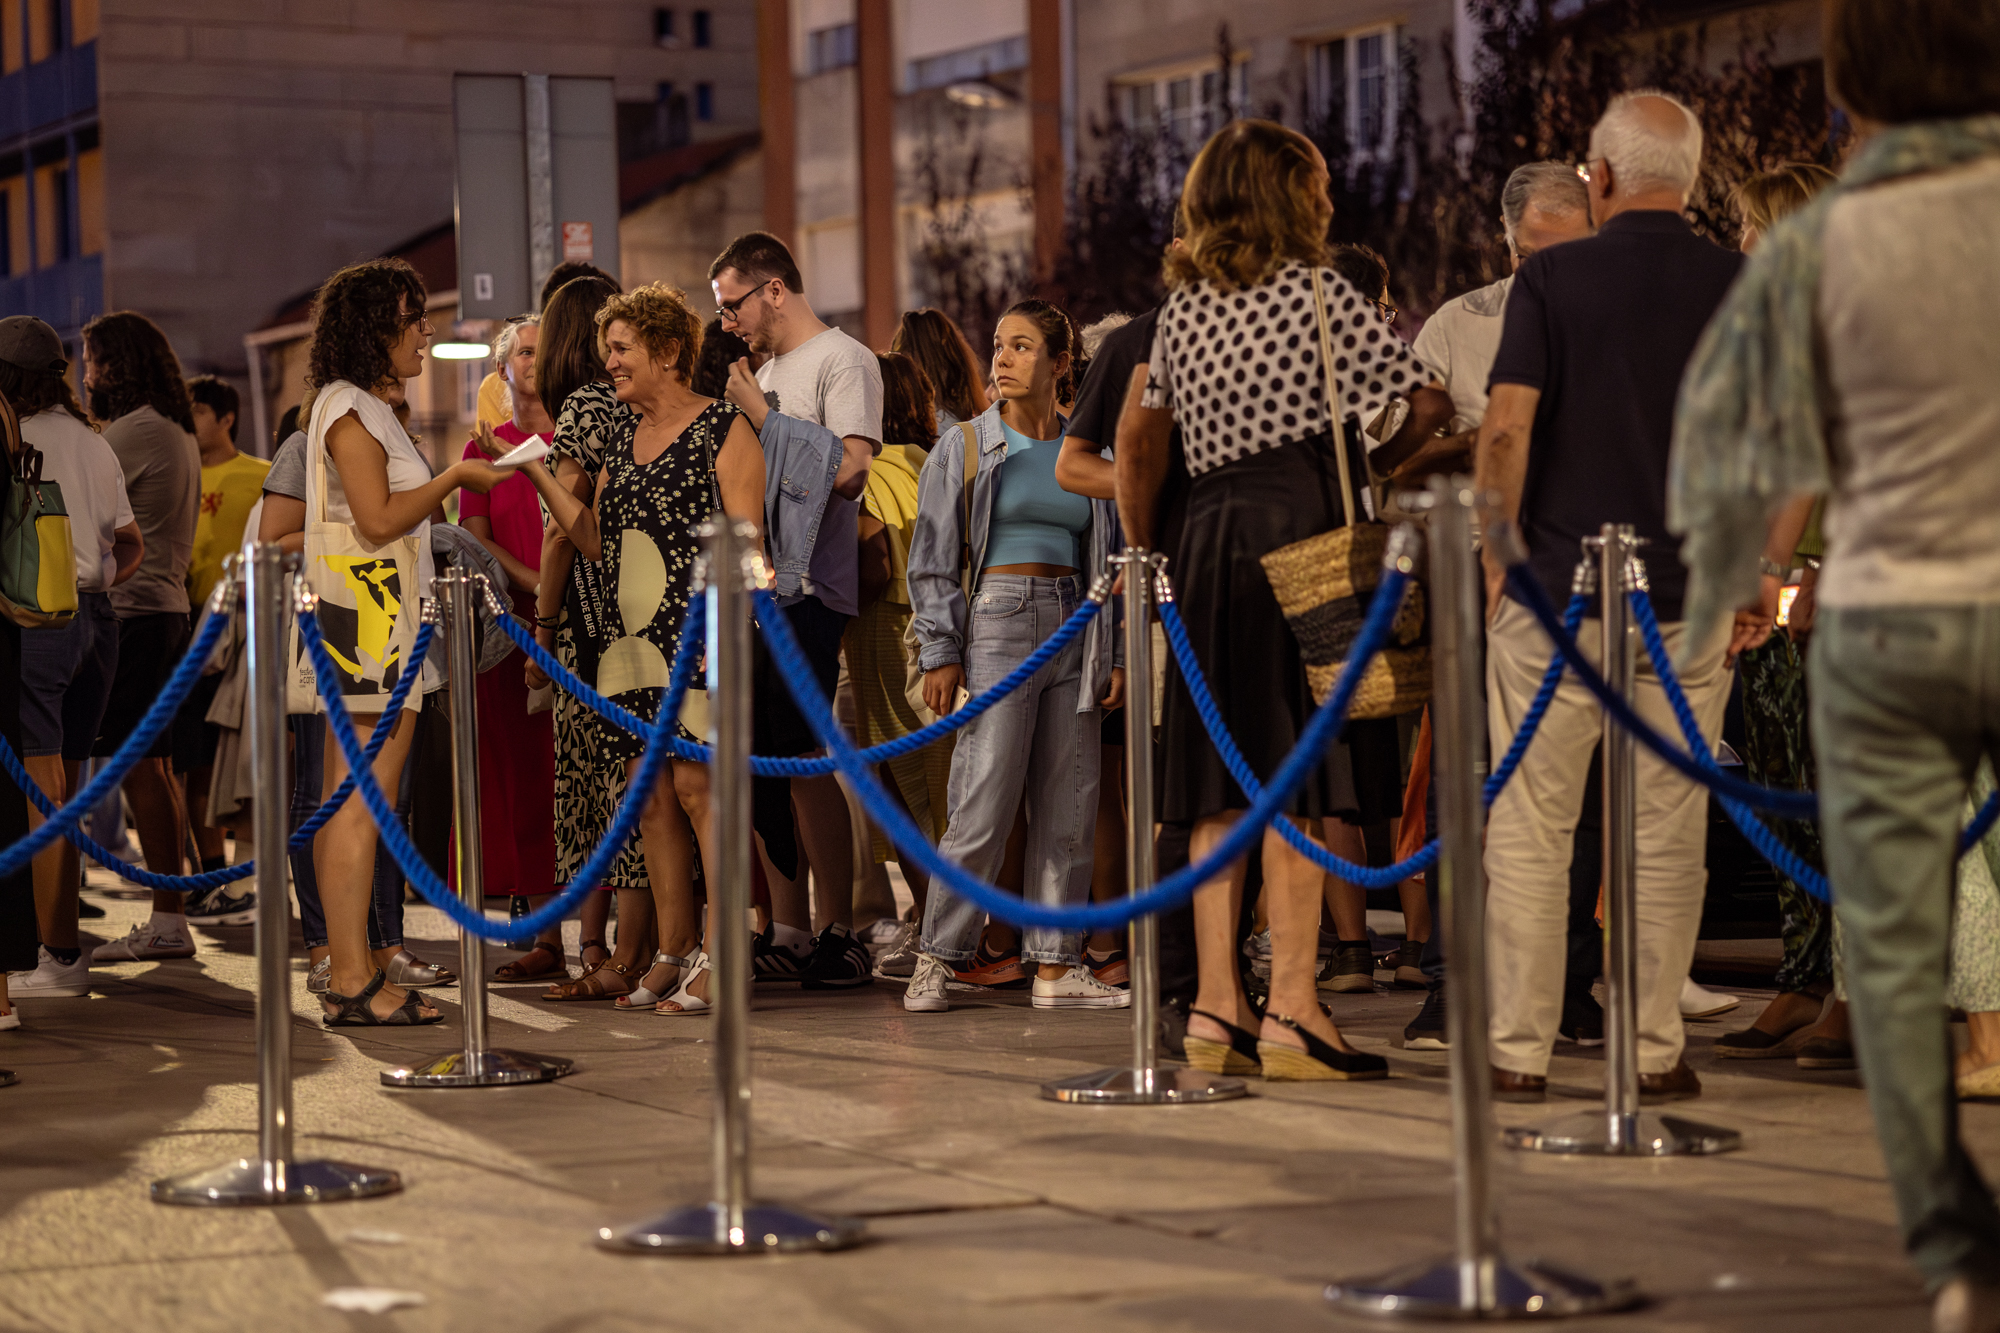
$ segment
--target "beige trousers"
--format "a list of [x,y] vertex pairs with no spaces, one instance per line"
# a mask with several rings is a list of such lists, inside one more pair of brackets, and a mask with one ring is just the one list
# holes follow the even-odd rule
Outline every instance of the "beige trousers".
[[[1487,931],[1491,991],[1491,1061],[1501,1069],[1544,1076],[1561,1017],[1573,836],[1603,713],[1575,677],[1566,675],[1521,765],[1489,813],[1484,860],[1488,884]],[[1639,1070],[1663,1073],[1679,1062],[1685,1039],[1677,1000],[1692,959],[1705,891],[1706,793],[1639,746],[1636,765]],[[1528,611],[1506,598],[1488,632],[1487,675],[1489,735],[1495,763],[1505,752],[1542,679],[1554,647]],[[1713,743],[1719,731],[1731,678],[1719,646],[1680,676],[1704,735]],[[1635,709],[1654,729],[1679,742],[1682,736],[1634,627]],[[1601,623],[1589,618],[1577,638],[1593,666],[1601,657]],[[1685,628],[1678,623],[1661,626],[1670,652],[1677,651]]]

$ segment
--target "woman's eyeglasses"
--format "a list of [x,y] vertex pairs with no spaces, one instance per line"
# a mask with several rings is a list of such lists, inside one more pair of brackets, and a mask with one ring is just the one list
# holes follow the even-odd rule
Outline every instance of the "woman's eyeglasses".
[[1393,325],[1397,320],[1399,313],[1398,308],[1387,300],[1377,300],[1370,302],[1377,310],[1386,323]]

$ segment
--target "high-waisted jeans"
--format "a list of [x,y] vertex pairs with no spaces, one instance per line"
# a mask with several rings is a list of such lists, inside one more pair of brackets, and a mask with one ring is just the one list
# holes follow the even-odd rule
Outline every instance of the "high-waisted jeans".
[[[289,717],[293,741],[294,784],[287,831],[297,830],[320,807],[327,723],[320,715],[296,715]],[[403,943],[403,874],[378,836],[377,840],[368,930],[370,949],[398,947]],[[303,940],[307,948],[324,947],[328,942],[324,911],[318,891],[312,845],[288,852],[299,905]],[[407,827],[411,806],[411,765],[407,760],[397,802],[397,813]],[[364,727],[360,732],[365,742],[368,731]],[[361,720],[372,726],[372,717]]]
[[[948,786],[949,819],[940,852],[989,884],[998,875],[1017,807],[1026,799],[1025,894],[1044,905],[1077,905],[1088,899],[1100,760],[1099,711],[1078,711],[1085,663],[1081,636],[1025,684],[958,734]],[[975,695],[997,683],[1054,633],[1080,604],[1079,577],[1047,578],[988,573],[972,595],[965,658],[966,688]],[[965,962],[975,954],[984,913],[934,880],[922,927],[921,951],[946,961]],[[1023,960],[1072,966],[1080,961],[1081,933],[1034,926],[1023,932]]]

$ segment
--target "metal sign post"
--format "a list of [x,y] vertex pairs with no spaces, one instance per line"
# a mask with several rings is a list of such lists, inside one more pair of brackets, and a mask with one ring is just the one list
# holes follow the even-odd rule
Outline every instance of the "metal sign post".
[[714,1096],[712,1135],[714,1190],[710,1202],[682,1207],[623,1229],[599,1228],[599,1246],[619,1251],[679,1255],[755,1254],[848,1248],[866,1238],[860,1222],[823,1218],[782,1206],[751,1202],[749,1034],[751,967],[748,921],[751,876],[752,590],[766,578],[757,526],[716,516],[700,530],[708,545],[711,692],[715,758],[710,774],[721,883],[710,885],[712,957],[711,987]]
[[[1219,1101],[1245,1096],[1248,1089],[1242,1079],[1221,1077],[1190,1068],[1159,1068],[1158,1060],[1159,966],[1157,916],[1145,915],[1130,922],[1128,948],[1131,1000],[1133,1057],[1131,1066],[1106,1068],[1041,1085],[1041,1096],[1054,1101],[1087,1104],[1181,1104]],[[1136,896],[1153,886],[1155,877],[1154,846],[1152,621],[1156,578],[1162,600],[1172,596],[1158,567],[1165,559],[1137,548],[1128,548],[1110,561],[1123,567],[1125,581],[1126,739],[1125,754],[1128,792],[1127,839],[1129,893]]]
[[[1741,1147],[1741,1133],[1678,1116],[1640,1110],[1637,1044],[1636,742],[1606,711],[1602,722],[1603,858],[1606,1006],[1605,1111],[1567,1116],[1546,1126],[1507,1129],[1506,1144],[1518,1150],[1565,1154],[1655,1156],[1715,1154]],[[1633,527],[1606,523],[1597,539],[1585,539],[1586,550],[1596,550],[1600,563],[1601,671],[1609,685],[1628,701],[1634,697],[1637,632],[1626,597],[1642,577]]]
[[[475,636],[477,597],[473,575],[455,568],[437,575],[434,584],[445,620],[448,647],[454,790],[454,856],[459,897],[473,912],[483,911],[484,897],[477,739],[476,677],[479,648]],[[572,1060],[488,1047],[485,939],[473,931],[460,929],[460,993],[463,1022],[463,1047],[380,1073],[384,1086],[407,1088],[500,1086],[553,1080],[573,1070]]]
[[150,1195],[158,1203],[196,1206],[273,1205],[371,1197],[398,1192],[403,1184],[397,1171],[330,1160],[293,1161],[291,1069],[292,994],[290,944],[291,901],[288,880],[287,776],[286,649],[295,561],[276,544],[262,544],[238,568],[246,572],[248,671],[247,719],[258,798],[251,804],[257,849],[255,942],[259,985],[256,1006],[259,1108],[259,1154],[195,1173],[154,1181]]
[[1433,784],[1437,799],[1441,853],[1437,867],[1450,980],[1447,1011],[1456,1191],[1454,1255],[1380,1278],[1328,1286],[1326,1298],[1341,1308],[1376,1315],[1418,1318],[1486,1318],[1549,1317],[1604,1313],[1629,1306],[1638,1298],[1629,1283],[1602,1284],[1541,1265],[1512,1264],[1500,1252],[1490,1167],[1494,1133],[1488,1053],[1488,1017],[1480,759],[1485,720],[1479,571],[1473,545],[1474,490],[1463,478],[1434,478],[1419,503],[1428,510],[1436,686],[1433,698]]

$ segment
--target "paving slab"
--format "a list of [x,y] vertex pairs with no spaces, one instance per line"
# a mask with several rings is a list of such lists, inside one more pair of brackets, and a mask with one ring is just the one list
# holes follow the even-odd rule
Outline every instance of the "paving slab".
[[[1362,1327],[1323,1303],[1324,1284],[1425,1260],[1449,1247],[1452,1205],[1445,1056],[1400,1050],[1400,1031],[1422,998],[1411,991],[1327,997],[1355,1043],[1389,1056],[1394,1077],[1374,1084],[1263,1085],[1238,1102],[1179,1108],[1073,1107],[1040,1100],[1038,1084],[1126,1058],[1125,1013],[1033,1011],[1022,993],[979,993],[946,1015],[907,1015],[891,984],[847,994],[760,992],[753,1005],[757,1193],[867,1223],[871,1243],[845,1254],[680,1260],[602,1252],[595,1233],[709,1194],[709,1023],[591,1004],[544,1005],[535,986],[493,990],[492,1044],[574,1058],[577,1072],[550,1085],[413,1092],[379,1086],[389,1064],[456,1045],[456,991],[436,991],[448,1022],[424,1029],[323,1029],[297,966],[292,1060],[298,1152],[397,1169],[408,1187],[385,1199],[289,1209],[180,1209],[150,1203],[149,1181],[254,1151],[256,1112],[250,931],[203,931],[196,959],[101,968],[92,999],[23,1003],[24,1030],[0,1035],[0,1063],[23,1077],[0,1101],[0,1331],[452,1330],[615,1333],[774,1327],[805,1330],[1144,1330]],[[1744,1151],[1708,1159],[1603,1161],[1495,1153],[1507,1250],[1603,1277],[1633,1277],[1651,1299],[1640,1311],[1569,1324],[1588,1330],[1923,1330],[1929,1316],[1917,1279],[1903,1259],[1859,1078],[1714,1057],[1714,1040],[1752,1020],[1768,992],[1747,992],[1741,1009],[1690,1027],[1689,1055],[1708,1091],[1684,1111],[1744,1131]],[[417,1292],[425,1304],[378,1315],[330,1310],[322,1298],[342,1286]],[[1559,1046],[1551,1081],[1585,1096],[1601,1083],[1602,1051]],[[1964,1136],[1990,1174],[2000,1169],[2000,1106],[1967,1105]],[[456,957],[435,913],[411,912],[414,950],[440,962]],[[1534,1123],[1591,1105],[1555,1097],[1543,1107],[1497,1107],[1502,1124]],[[100,933],[120,935],[144,904],[113,899]]]

